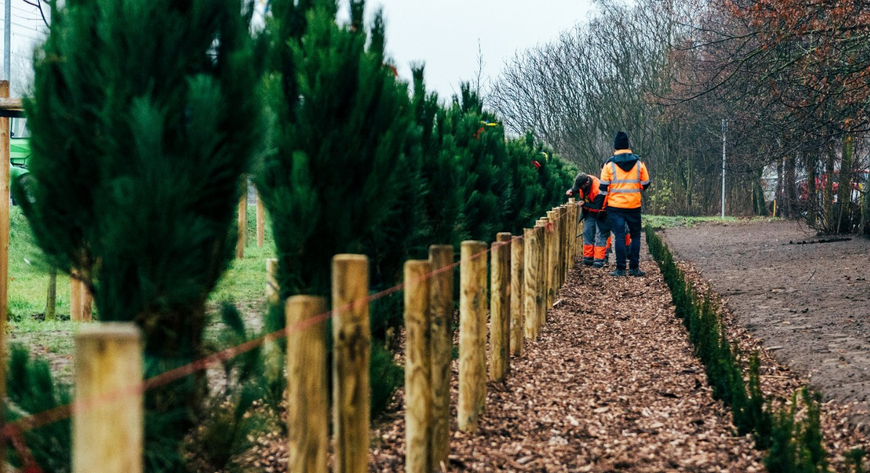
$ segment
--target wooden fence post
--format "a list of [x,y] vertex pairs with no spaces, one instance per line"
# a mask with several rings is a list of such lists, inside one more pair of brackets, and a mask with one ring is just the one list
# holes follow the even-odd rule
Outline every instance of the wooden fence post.
[[525,299],[524,295],[525,285],[526,284],[524,275],[525,261],[524,251],[525,239],[528,238],[529,229],[524,229],[523,235],[523,239],[517,238],[512,240],[511,247],[511,288],[510,297],[511,301],[510,320],[510,351],[513,356],[522,356],[523,350],[524,310]]
[[46,307],[44,313],[44,320],[49,321],[56,320],[57,277],[57,269],[51,266],[49,274],[49,282],[47,292]]
[[534,339],[537,337],[536,328],[538,313],[537,305],[540,299],[539,294],[539,265],[538,265],[540,245],[539,236],[539,231],[540,225],[533,228],[524,228],[524,301],[523,305],[524,311],[524,332],[525,338]]
[[[326,340],[325,323],[320,322],[297,330],[290,331],[287,336],[286,368],[288,409],[287,414],[288,438],[288,471],[302,473],[327,473],[328,433],[328,420],[326,348]],[[325,297],[293,296],[288,299],[285,306],[286,326],[293,327],[327,311]]]
[[540,333],[542,327],[546,321],[548,294],[547,296],[548,286],[548,274],[547,267],[548,263],[547,236],[548,219],[544,218],[538,230],[538,239],[539,243],[538,262],[539,273],[538,278],[538,302],[536,305],[537,312],[535,337],[537,338]]
[[560,245],[560,260],[561,286],[564,286],[567,280],[568,270],[568,259],[569,249],[568,232],[570,221],[568,206],[563,204],[560,208],[561,215],[560,220],[561,224],[560,229],[560,236],[561,240]]
[[432,428],[432,376],[430,298],[429,281],[427,277],[432,270],[429,261],[411,260],[404,264],[404,311],[406,335],[405,364],[405,410],[406,456],[405,471],[409,473],[430,473],[432,469],[432,457],[430,452]]
[[265,223],[265,209],[264,204],[260,196],[259,190],[257,191],[256,208],[256,217],[257,247],[264,247]]
[[480,241],[464,241],[461,247],[460,299],[459,372],[458,426],[461,431],[476,432],[479,415],[484,407],[485,397],[486,367],[486,350],[485,346],[487,302],[486,286],[487,278],[487,245]]
[[432,443],[430,448],[432,459],[432,468],[446,471],[449,460],[450,422],[450,403],[451,369],[453,341],[452,325],[454,308],[454,271],[442,269],[453,265],[454,249],[449,245],[432,245],[429,250],[429,261],[433,271],[443,270],[430,278],[431,343],[432,363],[432,390],[433,394],[432,409]]
[[547,228],[546,244],[547,246],[547,279],[548,283],[546,309],[551,308],[555,302],[555,297],[558,290],[558,273],[557,269],[558,265],[557,259],[558,255],[558,229],[557,212],[553,210],[547,212],[549,224]]
[[243,259],[246,243],[247,221],[247,179],[243,179],[243,191],[238,206],[238,237],[236,249],[236,259]]
[[73,473],[139,473],[143,472],[144,396],[141,392],[122,392],[141,383],[143,374],[142,349],[139,330],[131,323],[105,323],[82,327],[76,335],[76,381],[73,424]]
[[84,281],[80,281],[81,301],[81,320],[84,322],[93,322],[93,296],[90,291],[87,285]]
[[569,262],[568,263],[568,270],[574,269],[574,259],[577,255],[577,202],[573,199],[568,199],[568,204],[571,212],[568,216],[571,224],[568,228],[568,246],[571,250],[568,255]]
[[279,302],[280,294],[280,288],[277,281],[278,259],[274,258],[270,258],[266,260],[266,271],[267,275],[266,292],[267,301],[271,304],[275,304]]
[[[0,356],[0,360],[4,360],[0,370],[0,399],[5,399],[6,391],[6,328],[8,309],[9,248],[10,228],[10,190],[11,178],[10,161],[11,157],[10,138],[10,119],[6,117],[0,117],[0,316]],[[6,463],[5,442],[0,442],[0,473],[7,470]],[[10,85],[9,80],[2,80],[0,84],[0,97],[9,99]],[[6,416],[4,402],[0,406],[0,426],[4,425]]]
[[70,295],[69,299],[70,311],[70,320],[76,322],[82,322],[82,295],[83,297],[82,285],[78,277],[78,272],[75,270],[71,270],[69,281],[70,283]]
[[333,334],[334,339],[333,372],[335,456],[335,471],[339,473],[366,473],[368,466],[370,415],[369,370],[370,358],[370,336],[368,292],[369,288],[369,265],[367,256],[342,254],[333,257],[332,292],[332,305],[334,313]]
[[510,368],[510,302],[511,270],[510,258],[512,234],[507,232],[497,233],[496,242],[492,244],[490,306],[490,358],[489,381],[503,381]]

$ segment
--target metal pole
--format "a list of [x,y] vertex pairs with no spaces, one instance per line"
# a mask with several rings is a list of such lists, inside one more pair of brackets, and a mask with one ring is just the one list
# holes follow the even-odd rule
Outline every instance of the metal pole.
[[11,0],[5,0],[4,36],[4,79],[10,82],[11,78],[11,4]]
[[725,178],[726,168],[725,170],[726,162],[726,139],[727,119],[723,119],[722,122],[722,187],[721,210],[721,218],[724,219],[725,217]]

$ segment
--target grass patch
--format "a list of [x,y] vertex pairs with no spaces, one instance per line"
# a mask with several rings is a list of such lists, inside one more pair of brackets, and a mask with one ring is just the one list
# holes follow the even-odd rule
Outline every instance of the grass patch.
[[690,228],[705,223],[740,223],[763,222],[780,221],[782,218],[762,217],[732,217],[726,216],[724,219],[718,216],[695,216],[697,217],[677,216],[645,215],[643,217],[645,225],[654,228],[672,228],[685,227]]
[[[79,324],[69,321],[69,276],[64,274],[57,274],[56,322],[39,320],[45,310],[50,268],[42,251],[37,244],[28,222],[19,207],[12,207],[10,215],[10,255],[8,319],[13,342],[31,345],[38,354],[70,355],[73,351],[73,335]],[[244,259],[233,261],[209,299],[209,308],[216,313],[221,303],[229,302],[237,306],[243,314],[255,311],[261,315],[265,310],[265,260],[275,256],[270,224],[267,217],[264,247],[256,247],[256,205],[249,205],[247,211],[247,245]]]

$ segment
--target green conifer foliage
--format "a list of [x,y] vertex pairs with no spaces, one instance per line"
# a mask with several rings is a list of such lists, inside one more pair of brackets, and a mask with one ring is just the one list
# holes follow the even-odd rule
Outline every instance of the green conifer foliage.
[[[206,299],[233,258],[235,209],[241,190],[241,177],[250,170],[261,140],[260,100],[254,90],[259,81],[248,30],[253,5],[247,0],[67,0],[64,9],[51,2],[53,24],[46,42],[36,53],[34,96],[25,103],[33,155],[29,163],[33,182],[31,200],[21,200],[38,242],[54,266],[65,271],[77,270],[92,292],[101,321],[134,321],[144,330],[146,376],[203,356],[207,352],[202,339]],[[182,471],[180,441],[195,423],[206,394],[203,376],[147,392],[146,459],[149,471]]]
[[403,183],[394,175],[399,169],[414,170],[405,161],[406,140],[414,130],[407,85],[398,82],[391,68],[385,64],[383,23],[377,19],[367,34],[363,25],[362,1],[353,1],[351,25],[338,25],[335,21],[336,7],[334,1],[324,0],[311,2],[303,32],[285,25],[297,21],[300,7],[291,0],[275,1],[275,16],[272,27],[279,31],[290,30],[294,36],[273,43],[273,72],[268,81],[268,100],[276,121],[273,153],[267,157],[259,182],[264,202],[271,214],[279,260],[278,281],[284,296],[301,293],[328,295],[331,258],[338,253],[365,253],[384,240],[377,234],[394,214],[395,204],[401,194]]

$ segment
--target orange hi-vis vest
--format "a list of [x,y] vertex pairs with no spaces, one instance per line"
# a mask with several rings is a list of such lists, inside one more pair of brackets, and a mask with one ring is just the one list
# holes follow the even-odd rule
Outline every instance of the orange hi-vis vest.
[[615,208],[634,209],[641,207],[641,193],[644,186],[649,184],[650,180],[646,166],[639,159],[630,170],[624,171],[615,163],[611,161],[605,164],[600,182],[602,187],[608,186],[606,191],[606,206]]
[[[583,200],[587,204],[592,204],[600,192],[600,180],[595,177],[590,175],[592,182],[588,195],[581,189],[577,192],[580,194],[576,197]],[[595,213],[599,212],[602,209],[598,208],[593,208],[593,206],[585,205],[584,204],[584,208],[589,211]]]

